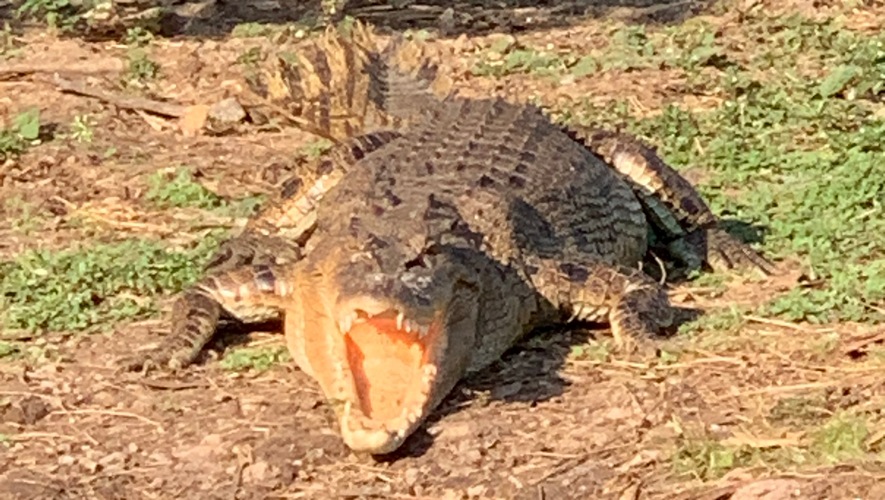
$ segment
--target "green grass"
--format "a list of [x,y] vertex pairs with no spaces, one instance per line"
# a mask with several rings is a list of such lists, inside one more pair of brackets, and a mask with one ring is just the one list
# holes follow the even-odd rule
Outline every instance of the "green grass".
[[178,167],[172,173],[160,172],[151,175],[148,179],[149,189],[144,197],[156,207],[161,209],[178,208],[197,208],[214,211],[232,216],[247,216],[255,212],[266,197],[259,195],[248,196],[237,200],[228,200],[211,191],[195,180],[191,171],[185,167]]
[[274,346],[270,347],[244,347],[238,348],[226,353],[220,362],[221,367],[227,370],[236,371],[244,371],[248,370],[263,371],[267,370],[277,364],[291,361],[289,353],[285,346]]
[[0,128],[0,165],[8,159],[19,155],[25,151],[27,147],[38,140],[41,128],[39,109],[33,108],[22,112],[13,118],[11,126],[4,128]]
[[865,416],[843,412],[817,423],[820,419],[818,413],[810,413],[802,400],[795,399],[782,408],[780,412],[793,410],[805,426],[805,438],[796,440],[796,444],[760,443],[734,444],[705,435],[695,436],[683,436],[670,456],[671,467],[678,474],[705,480],[712,480],[720,478],[730,471],[738,468],[759,467],[784,471],[796,470],[804,466],[819,466],[838,463],[843,464],[867,462],[878,463],[885,461],[885,455],[871,450],[866,441],[870,434],[870,421]]
[[204,261],[217,244],[218,235],[203,240],[197,247],[184,250],[173,250],[156,241],[142,240],[128,240],[106,244],[96,243],[78,248],[58,251],[35,250],[23,253],[13,260],[0,263],[0,326],[10,329],[63,331],[92,329],[101,326],[107,326],[119,320],[143,317],[156,312],[156,299],[162,295],[178,291],[198,278]]
[[[602,107],[586,104],[582,111],[563,117],[568,121],[607,126],[620,123],[658,146],[666,161],[676,167],[701,166],[712,175],[698,187],[716,212],[728,220],[734,219],[754,225],[765,241],[760,249],[773,258],[797,257],[812,280],[820,280],[815,286],[800,287],[754,312],[788,320],[821,323],[840,321],[882,322],[885,299],[885,154],[885,113],[881,102],[885,87],[885,34],[870,37],[840,28],[835,21],[811,21],[795,15],[785,18],[757,18],[743,25],[747,36],[766,36],[766,42],[752,45],[748,63],[741,64],[724,49],[730,40],[720,40],[702,25],[621,36],[612,42],[621,52],[633,46],[632,56],[659,65],[658,54],[691,64],[676,63],[696,92],[721,97],[721,105],[713,109],[692,109],[673,103],[653,117],[636,118],[627,102],[614,102]],[[810,59],[820,69],[802,74],[793,68],[806,68]],[[657,43],[663,43],[670,49],[656,50]]]
[[217,209],[225,204],[224,199],[195,181],[190,170],[179,166],[171,175],[164,172],[157,172],[148,178],[149,189],[146,194],[146,199],[159,208],[175,208],[192,207],[206,209]]

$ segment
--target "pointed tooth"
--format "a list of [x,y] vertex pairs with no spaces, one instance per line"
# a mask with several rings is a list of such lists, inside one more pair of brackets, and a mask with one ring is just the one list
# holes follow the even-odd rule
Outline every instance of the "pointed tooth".
[[345,418],[348,422],[351,414],[352,404],[350,400],[346,400],[344,404],[343,414]]
[[402,330],[404,321],[405,318],[404,313],[401,312],[397,314],[396,319],[396,325],[397,329]]
[[339,318],[338,326],[341,333],[345,334],[349,332],[352,326],[352,317],[349,315],[344,315]]
[[403,324],[403,328],[407,333],[411,333],[412,331],[412,323],[408,320],[404,320]]

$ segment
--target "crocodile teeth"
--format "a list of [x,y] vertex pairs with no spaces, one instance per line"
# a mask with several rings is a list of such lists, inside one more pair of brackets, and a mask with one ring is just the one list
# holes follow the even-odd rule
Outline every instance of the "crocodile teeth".
[[338,326],[341,333],[348,333],[351,329],[353,325],[354,321],[354,315],[344,315],[339,318]]
[[405,322],[406,326],[408,324],[406,320],[405,321],[405,317],[404,313],[400,312],[399,312],[396,317],[396,326],[398,330],[402,330]]
[[357,315],[355,312],[351,312],[351,313],[343,315],[339,317],[338,325],[341,332],[346,334],[350,332],[350,331],[356,323],[364,322],[365,320]]
[[423,367],[422,380],[423,384],[427,387],[431,383],[437,374],[437,370],[436,365],[428,364]]
[[424,337],[429,333],[429,327],[424,325],[418,325],[417,328],[418,334],[419,332],[419,337],[423,338]]

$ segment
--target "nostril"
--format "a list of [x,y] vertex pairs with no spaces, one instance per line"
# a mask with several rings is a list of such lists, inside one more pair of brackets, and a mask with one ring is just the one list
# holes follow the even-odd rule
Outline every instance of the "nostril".
[[405,263],[405,270],[411,270],[417,268],[424,269],[428,267],[424,256],[423,254],[418,256],[414,259],[410,260]]

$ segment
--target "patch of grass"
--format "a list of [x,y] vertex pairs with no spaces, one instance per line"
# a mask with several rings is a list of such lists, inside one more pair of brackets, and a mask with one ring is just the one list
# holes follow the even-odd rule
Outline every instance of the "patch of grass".
[[265,56],[260,47],[252,47],[247,50],[238,56],[235,63],[243,66],[248,70],[254,71],[255,67],[265,58]]
[[49,330],[83,330],[125,319],[143,317],[156,311],[156,300],[160,295],[176,292],[198,279],[202,271],[202,264],[217,245],[221,234],[212,234],[193,248],[184,250],[173,250],[156,241],[134,239],[115,243],[93,245],[58,251],[33,250],[22,254],[10,261],[0,262],[0,324],[7,328],[32,331]]
[[130,47],[144,47],[150,44],[154,39],[154,34],[143,27],[137,26],[136,27],[128,28],[124,37],[123,42]]
[[225,205],[224,199],[194,180],[193,175],[187,168],[178,167],[171,176],[163,172],[158,172],[148,177],[149,189],[146,194],[146,198],[160,208],[176,208],[191,207],[206,209],[215,209]]
[[94,137],[95,124],[89,115],[76,115],[70,126],[70,135],[77,143],[91,143]]
[[246,347],[238,348],[226,353],[220,362],[221,367],[227,370],[238,371],[254,370],[257,371],[265,371],[277,364],[287,362],[291,360],[288,350],[285,346],[274,346],[270,347]]
[[250,22],[248,23],[242,23],[238,24],[232,29],[231,34],[232,37],[243,38],[251,38],[267,36],[279,30],[273,25],[254,22]]
[[792,469],[810,463],[818,463],[813,453],[801,446],[791,446],[769,445],[763,443],[749,444],[734,444],[709,437],[685,437],[670,457],[671,466],[677,474],[690,476],[705,481],[719,479],[732,470],[750,467],[762,467],[783,471]]
[[[704,92],[716,95],[722,102],[716,109],[692,109],[672,103],[655,116],[636,118],[627,102],[588,107],[573,120],[610,127],[618,123],[657,145],[665,160],[678,169],[691,165],[704,167],[713,175],[698,187],[718,215],[752,224],[762,232],[762,252],[774,258],[797,257],[803,260],[814,286],[800,287],[760,308],[754,314],[815,323],[842,321],[882,322],[885,299],[885,172],[881,159],[885,153],[885,113],[880,102],[885,72],[885,33],[873,37],[838,29],[833,23],[805,20],[800,15],[774,25],[766,18],[744,28],[750,33],[765,31],[772,43],[754,44],[751,66],[728,65],[699,76]],[[707,30],[698,28],[697,34],[675,45],[668,57],[700,63],[706,56],[729,57]],[[780,68],[803,68],[810,56],[820,68],[802,75]],[[760,73],[766,59],[777,60],[777,66]]]
[[40,131],[40,111],[36,108],[32,108],[21,113],[13,118],[11,126],[7,128],[0,128],[0,164],[10,158],[20,155],[31,144],[39,139]]
[[149,57],[144,48],[136,47],[129,50],[127,55],[128,61],[128,66],[127,71],[124,76],[124,83],[131,86],[143,86],[145,83],[158,77],[160,73],[160,65]]
[[714,440],[708,439],[686,439],[671,457],[671,462],[676,473],[690,475],[701,480],[710,480],[719,478],[732,469],[746,464],[746,457],[734,448],[727,447]]
[[558,55],[546,50],[542,50],[518,44],[512,37],[503,36],[493,42],[489,49],[477,63],[470,69],[475,76],[493,76],[498,77],[514,74],[534,74],[544,76],[563,74],[569,63]]
[[704,331],[711,331],[727,335],[738,331],[745,323],[742,312],[736,308],[718,311],[702,315],[697,319],[680,325],[678,335],[689,335],[698,333]]
[[11,59],[22,55],[22,45],[16,38],[9,22],[4,22],[0,31],[0,60],[7,59]]
[[715,480],[735,468],[762,466],[779,470],[788,470],[799,466],[844,463],[870,458],[874,460],[866,442],[870,434],[869,424],[863,417],[843,412],[827,419],[827,411],[819,406],[821,401],[798,397],[781,399],[769,415],[776,421],[793,424],[801,430],[822,422],[819,428],[801,432],[805,437],[790,446],[763,443],[749,444],[736,444],[718,440],[705,435],[694,437],[684,436],[670,457],[671,464],[675,472],[704,480]]
[[601,363],[607,361],[611,355],[612,349],[610,342],[604,341],[596,341],[583,344],[571,346],[569,357],[573,359],[588,360],[594,362]]
[[6,341],[0,341],[0,359],[14,356],[20,352],[20,348],[18,343]]
[[75,27],[82,19],[83,15],[89,7],[91,2],[78,2],[70,0],[24,0],[16,11],[16,16],[20,19],[30,19],[42,21],[51,28],[56,28],[64,31],[68,31]]
[[300,147],[296,152],[296,155],[302,156],[308,160],[314,160],[318,159],[332,147],[333,143],[326,139],[318,139],[309,142]]
[[859,416],[843,412],[833,417],[814,434],[811,449],[820,459],[827,463],[837,463],[861,457],[867,453],[865,442],[870,432],[866,421]]
[[252,214],[258,209],[265,199],[264,195],[255,195],[236,200],[227,200],[214,193],[195,180],[191,171],[183,167],[178,167],[173,173],[157,172],[148,178],[149,189],[146,194],[146,199],[159,208],[196,208],[211,210],[233,216],[247,216]]

